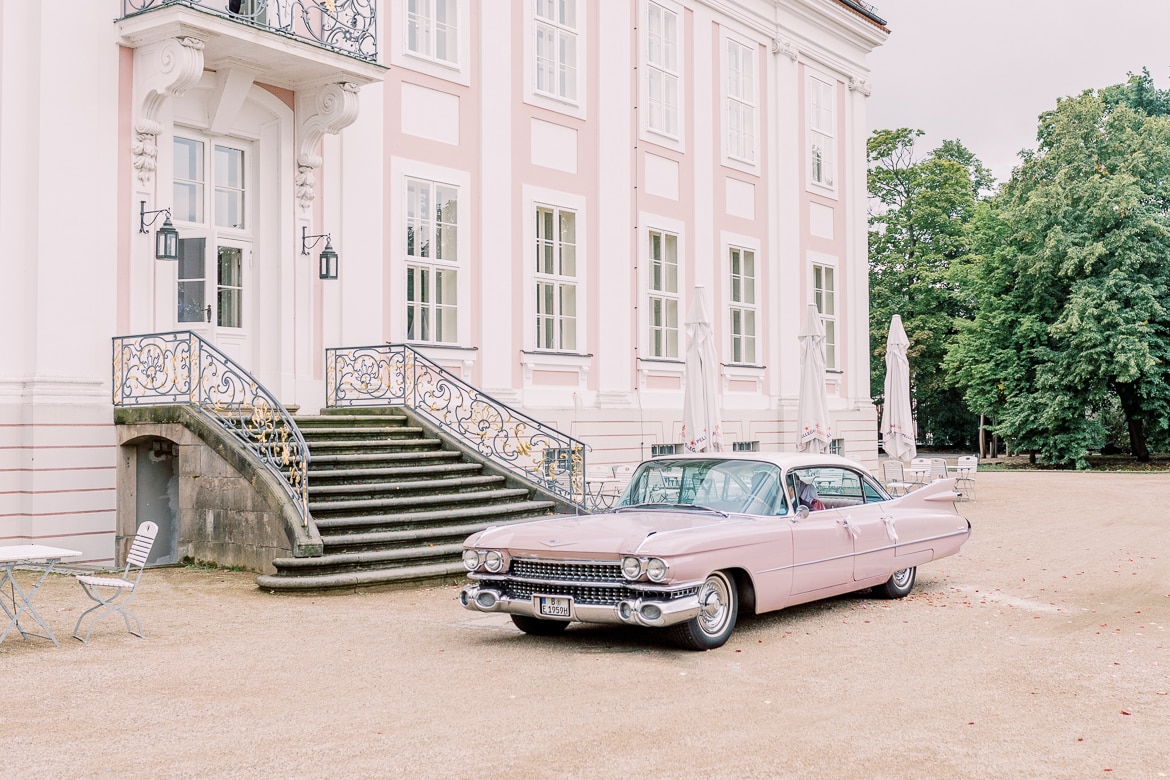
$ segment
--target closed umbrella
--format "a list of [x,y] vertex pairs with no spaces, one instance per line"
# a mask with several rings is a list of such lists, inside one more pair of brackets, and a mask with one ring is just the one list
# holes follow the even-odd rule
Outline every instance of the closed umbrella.
[[890,457],[900,460],[909,460],[917,456],[915,428],[911,405],[909,367],[907,353],[909,343],[900,316],[896,314],[892,318],[887,340],[886,371],[884,386],[884,404],[880,429],[883,448]]
[[718,366],[716,361],[711,322],[706,302],[705,289],[701,286],[696,286],[693,300],[685,323],[688,337],[688,343],[685,361],[685,378],[682,425],[683,446],[688,452],[721,451],[722,447],[718,394]]
[[832,438],[832,432],[828,417],[824,378],[826,365],[825,344],[825,330],[816,304],[809,304],[805,324],[799,336],[801,347],[801,380],[798,407],[798,450],[811,453],[823,453],[829,450]]

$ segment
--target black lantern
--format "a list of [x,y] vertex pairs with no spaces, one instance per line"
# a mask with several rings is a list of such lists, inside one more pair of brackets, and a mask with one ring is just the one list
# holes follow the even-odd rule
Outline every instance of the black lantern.
[[302,226],[302,255],[308,255],[312,249],[324,238],[325,246],[319,257],[319,278],[334,280],[338,278],[338,255],[331,245],[331,234],[307,235],[307,226]]
[[[171,222],[169,209],[146,211],[144,199],[140,206],[140,233],[148,234],[147,228],[153,225],[161,213],[166,215],[163,225],[156,231],[156,258],[162,260],[178,260],[178,246],[179,234]],[[147,215],[152,215],[151,219],[147,222]]]

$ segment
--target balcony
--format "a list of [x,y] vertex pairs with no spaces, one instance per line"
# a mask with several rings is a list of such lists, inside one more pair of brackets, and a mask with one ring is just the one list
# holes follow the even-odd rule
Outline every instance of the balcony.
[[136,49],[170,39],[192,38],[202,42],[204,66],[212,71],[227,66],[248,68],[258,82],[294,90],[326,82],[349,82],[359,86],[381,80],[385,67],[378,65],[377,0],[122,0],[122,17],[116,20],[124,45]]

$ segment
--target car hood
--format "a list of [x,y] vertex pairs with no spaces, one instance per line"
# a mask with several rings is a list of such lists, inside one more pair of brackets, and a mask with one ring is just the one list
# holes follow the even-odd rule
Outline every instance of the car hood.
[[677,534],[734,523],[744,522],[743,518],[727,517],[715,512],[653,510],[649,511],[627,511],[597,515],[561,516],[536,522],[490,528],[469,539],[468,543],[478,547],[568,553],[635,553],[646,538],[655,537],[657,542],[666,542],[665,535]]

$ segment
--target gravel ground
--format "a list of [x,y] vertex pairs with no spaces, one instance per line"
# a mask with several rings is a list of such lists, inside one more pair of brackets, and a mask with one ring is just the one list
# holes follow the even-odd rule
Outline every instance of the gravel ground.
[[5,777],[463,777],[500,775],[581,778],[678,777],[988,778],[1170,777],[1170,476],[1151,474],[980,473],[977,501],[961,505],[975,528],[962,554],[921,567],[915,592],[902,601],[882,602],[859,593],[742,621],[726,647],[703,653],[676,650],[653,634],[630,629],[575,626],[556,639],[522,636],[505,617],[477,615],[459,608],[454,587],[278,597],[255,588],[249,573],[176,569],[147,571],[136,604],[147,638],[130,636],[116,617],[101,622],[87,646],[68,637],[85,600],[71,576],[51,576],[34,602],[63,644],[11,634],[0,647],[0,751]]

